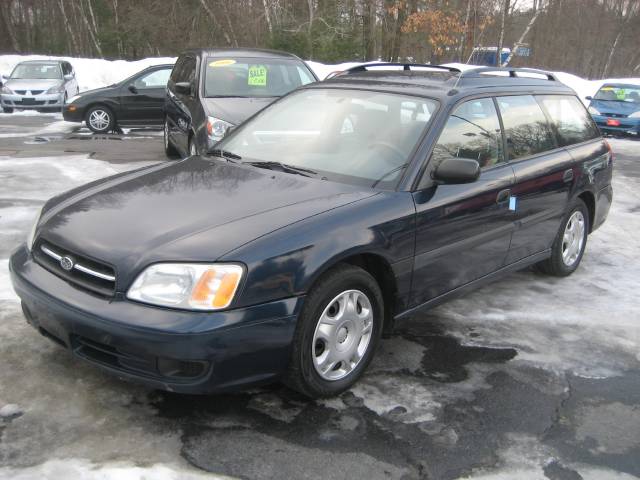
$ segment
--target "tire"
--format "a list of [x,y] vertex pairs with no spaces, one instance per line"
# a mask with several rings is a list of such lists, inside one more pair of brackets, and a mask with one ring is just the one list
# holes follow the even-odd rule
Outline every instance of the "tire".
[[559,277],[564,277],[570,275],[578,268],[584,253],[590,228],[590,219],[588,210],[584,202],[580,199],[576,199],[572,204],[564,218],[552,247],[552,253],[551,257],[535,265],[539,271],[546,274]]
[[[382,293],[376,280],[366,271],[358,267],[346,264],[339,264],[321,277],[309,292],[298,320],[294,336],[290,363],[284,381],[287,386],[311,398],[317,398],[335,396],[350,388],[361,376],[373,357],[381,336],[384,314],[384,305]],[[353,305],[354,311],[340,305]]]
[[10,114],[14,112],[14,109],[10,107],[3,107],[2,109],[4,113]]
[[112,131],[115,127],[115,116],[110,108],[98,105],[93,107],[88,110],[85,116],[85,121],[88,128],[95,133],[106,133]]
[[178,152],[174,146],[171,142],[168,135],[169,129],[168,121],[165,117],[164,126],[164,134],[163,136],[165,153],[168,158],[173,159],[177,158],[179,156]]

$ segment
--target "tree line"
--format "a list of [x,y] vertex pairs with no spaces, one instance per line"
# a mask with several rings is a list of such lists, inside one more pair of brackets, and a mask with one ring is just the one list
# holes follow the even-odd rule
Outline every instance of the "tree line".
[[640,75],[640,0],[0,0],[0,52],[134,59],[150,56],[174,56],[188,47],[256,47],[286,50],[305,58],[329,63],[370,60],[430,62],[468,62],[475,47],[508,47],[517,53],[499,61],[515,66],[527,66],[566,71],[589,78]]

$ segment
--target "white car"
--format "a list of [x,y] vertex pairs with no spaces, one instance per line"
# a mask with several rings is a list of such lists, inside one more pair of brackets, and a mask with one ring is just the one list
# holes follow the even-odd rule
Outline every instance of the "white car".
[[60,111],[68,99],[78,93],[79,89],[74,70],[70,62],[58,60],[35,60],[18,63],[9,77],[3,76],[3,85],[0,91],[0,103],[4,113],[12,113],[15,108],[22,109],[36,109],[42,111],[50,110]]

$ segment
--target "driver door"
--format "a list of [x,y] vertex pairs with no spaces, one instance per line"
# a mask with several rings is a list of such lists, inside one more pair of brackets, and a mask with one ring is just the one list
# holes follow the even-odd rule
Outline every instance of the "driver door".
[[[435,147],[419,188],[413,195],[416,208],[416,245],[412,286],[412,305],[419,305],[504,267],[513,229],[513,217],[510,211],[510,190],[515,181],[512,167],[505,162],[504,146],[500,123],[493,99],[481,98],[462,103],[452,111]],[[479,180],[469,184],[449,185],[436,184],[431,178],[431,172],[442,159],[450,156],[477,160],[482,168]]]
[[168,67],[147,72],[136,78],[129,84],[122,87],[121,96],[122,111],[121,118],[126,124],[162,124],[163,118],[163,109],[165,97],[166,86],[172,67]]

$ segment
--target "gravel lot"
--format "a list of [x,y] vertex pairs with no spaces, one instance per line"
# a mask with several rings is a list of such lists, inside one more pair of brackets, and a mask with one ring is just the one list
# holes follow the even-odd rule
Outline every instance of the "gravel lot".
[[80,361],[27,326],[8,279],[7,259],[12,249],[25,238],[39,204],[56,193],[106,175],[164,160],[160,131],[129,131],[124,135],[91,135],[55,115],[0,115],[0,396],[0,478],[5,479],[131,479],[278,478],[339,479],[628,479],[640,477],[640,308],[637,291],[640,281],[640,141],[611,140],[616,156],[614,203],[608,222],[590,238],[581,268],[568,279],[551,279],[529,271],[519,272],[463,298],[405,320],[383,345],[363,380],[339,398],[314,403],[280,386],[225,396],[183,396],[154,391],[113,378]]

